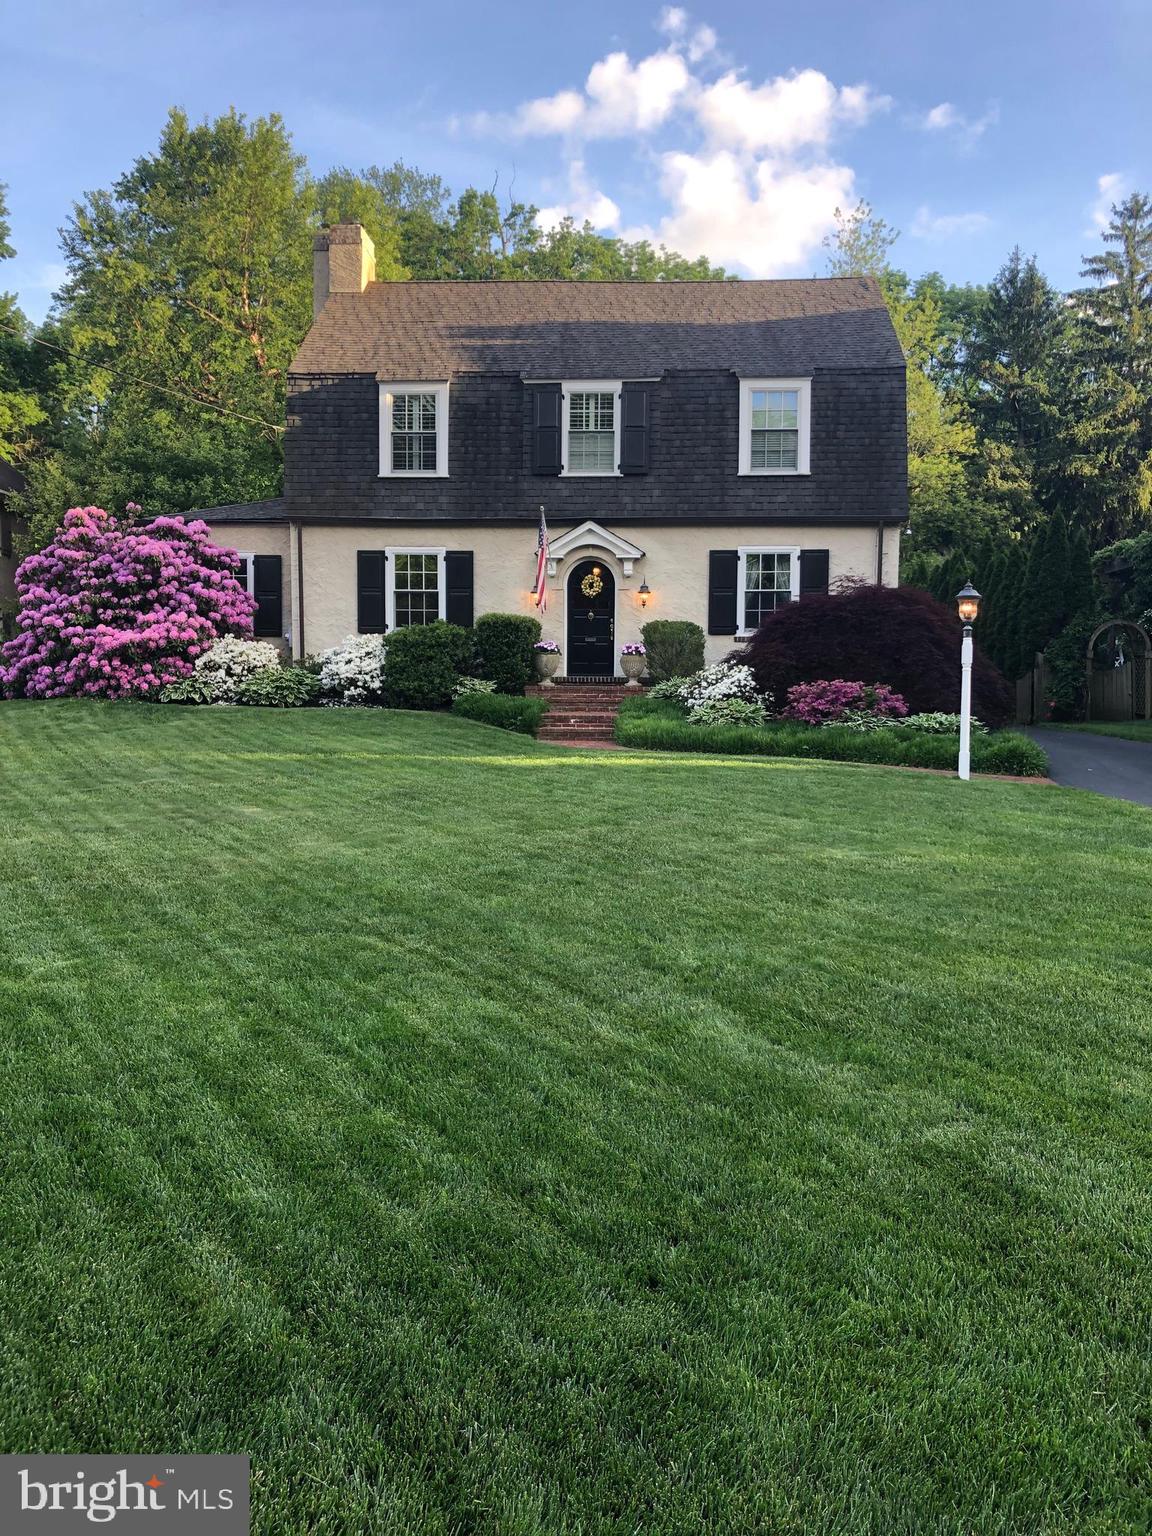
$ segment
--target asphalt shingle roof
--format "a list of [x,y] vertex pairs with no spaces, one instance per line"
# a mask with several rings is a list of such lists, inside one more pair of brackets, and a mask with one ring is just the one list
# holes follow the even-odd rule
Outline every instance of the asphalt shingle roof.
[[803,374],[819,369],[902,368],[905,362],[877,283],[868,277],[723,282],[617,283],[555,281],[431,282],[375,282],[359,295],[331,295],[302,345],[290,369],[295,374],[373,374],[385,381],[432,380],[467,373],[511,373],[537,379],[658,377],[667,371],[726,369],[749,376]]

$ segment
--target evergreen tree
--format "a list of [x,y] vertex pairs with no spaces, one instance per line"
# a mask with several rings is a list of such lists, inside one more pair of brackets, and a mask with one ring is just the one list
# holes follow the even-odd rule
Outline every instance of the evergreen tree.
[[1060,630],[1066,619],[1066,604],[1069,585],[1069,550],[1067,524],[1063,516],[1057,513],[1033,538],[1027,560],[1020,614],[1020,657],[1026,669],[1035,653],[1041,651]]
[[1135,193],[1114,209],[1103,239],[1109,250],[1086,258],[1082,273],[1097,285],[1074,295],[1079,317],[1074,385],[1078,396],[1065,439],[1063,471],[1068,504],[1085,508],[1099,543],[1137,532],[1152,513],[1152,199]]
[[1069,538],[1064,607],[1065,622],[1095,608],[1096,601],[1091,552],[1087,536],[1082,527],[1077,527]]

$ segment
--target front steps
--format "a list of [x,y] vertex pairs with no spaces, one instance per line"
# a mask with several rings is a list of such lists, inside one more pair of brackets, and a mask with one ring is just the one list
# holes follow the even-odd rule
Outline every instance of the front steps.
[[586,746],[614,746],[613,733],[615,719],[621,702],[627,695],[624,684],[610,678],[599,682],[557,682],[552,688],[528,687],[525,693],[546,699],[549,707],[537,734],[537,740],[554,744]]

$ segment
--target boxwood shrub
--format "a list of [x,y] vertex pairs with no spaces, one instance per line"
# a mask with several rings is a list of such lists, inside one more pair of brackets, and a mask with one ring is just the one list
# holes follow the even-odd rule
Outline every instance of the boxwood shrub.
[[541,698],[529,697],[514,697],[498,694],[465,693],[454,700],[451,710],[454,714],[519,733],[534,735],[547,708],[547,702]]
[[[818,727],[775,721],[765,727],[705,726],[690,724],[675,706],[660,700],[625,701],[616,720],[615,739],[625,746],[641,749],[732,755],[761,755],[948,769],[956,767],[957,739],[893,727],[864,733],[835,727]],[[1037,744],[1017,733],[1003,732],[972,738],[972,764],[974,771],[1042,778],[1048,772],[1047,756]]]
[[655,683],[672,678],[692,676],[704,668],[705,637],[702,627],[690,621],[652,620],[643,626],[641,633],[646,649],[648,674]]
[[533,646],[542,634],[539,621],[529,615],[490,613],[480,616],[475,625],[476,668],[481,677],[494,680],[500,694],[521,695],[534,676]]
[[427,625],[414,625],[396,629],[387,636],[384,675],[384,703],[392,708],[437,709],[449,705],[457,678],[468,670],[472,658],[473,636],[469,629],[438,621]]

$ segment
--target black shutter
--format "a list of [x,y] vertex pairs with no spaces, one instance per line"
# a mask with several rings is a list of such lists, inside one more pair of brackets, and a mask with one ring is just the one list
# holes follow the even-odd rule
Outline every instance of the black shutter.
[[737,550],[711,550],[709,555],[708,632],[714,635],[734,635],[737,630],[737,588],[739,559]]
[[557,384],[532,385],[532,423],[531,472],[535,475],[559,476],[561,470],[561,417],[562,403],[561,386]]
[[801,599],[807,596],[827,594],[829,585],[829,550],[813,549],[800,551],[800,567],[799,594]]
[[386,629],[386,556],[384,551],[357,551],[357,566],[358,632],[363,633],[384,633]]
[[253,631],[256,636],[282,638],[283,632],[282,558],[278,555],[254,555],[253,594],[257,604]]
[[648,385],[625,383],[622,388],[621,405],[621,447],[620,472],[625,475],[646,474],[650,468],[650,389]]
[[471,628],[473,624],[474,602],[474,582],[473,577],[474,557],[472,551],[447,551],[445,557],[445,577],[446,591],[445,614],[447,623]]

